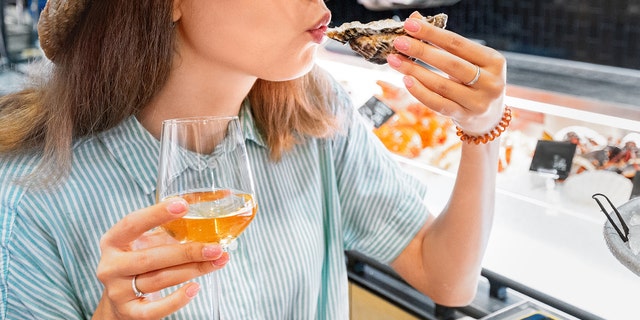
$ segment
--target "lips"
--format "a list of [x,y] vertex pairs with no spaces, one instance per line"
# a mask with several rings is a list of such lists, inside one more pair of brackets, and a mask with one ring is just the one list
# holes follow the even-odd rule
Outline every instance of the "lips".
[[322,16],[322,17],[316,24],[314,28],[311,29],[318,29],[324,27],[326,28],[328,25],[331,19],[331,14],[328,12]]
[[311,36],[314,42],[319,43],[319,44],[323,41],[325,32],[327,31],[329,22],[330,22],[331,18],[331,14],[329,13],[325,13],[311,29],[307,30],[307,31]]

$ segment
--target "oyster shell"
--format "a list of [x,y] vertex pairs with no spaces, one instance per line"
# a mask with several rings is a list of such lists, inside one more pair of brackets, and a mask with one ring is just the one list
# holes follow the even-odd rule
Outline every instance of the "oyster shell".
[[[393,41],[396,37],[406,34],[402,22],[391,19],[385,19],[371,22],[364,24],[358,21],[344,23],[338,27],[328,29],[325,35],[329,38],[340,42],[344,44],[348,43],[353,50],[370,62],[378,64],[385,64],[387,55],[398,52],[393,46]],[[440,28],[445,28],[448,16],[442,13],[434,16],[427,16],[422,19]]]

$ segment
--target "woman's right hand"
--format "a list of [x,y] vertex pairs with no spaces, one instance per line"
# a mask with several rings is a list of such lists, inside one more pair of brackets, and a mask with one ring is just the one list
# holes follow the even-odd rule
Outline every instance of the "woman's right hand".
[[229,260],[229,256],[218,244],[190,243],[180,244],[162,230],[148,231],[170,221],[181,217],[187,213],[188,205],[184,200],[178,198],[151,206],[128,214],[103,235],[100,244],[102,255],[97,270],[97,277],[104,285],[104,291],[93,318],[98,319],[160,319],[177,311],[188,304],[198,293],[200,286],[196,283],[188,283],[165,297],[154,299],[146,297],[137,298],[132,287],[133,278],[136,277],[135,284],[140,292],[151,293],[189,281],[195,278],[222,268]]

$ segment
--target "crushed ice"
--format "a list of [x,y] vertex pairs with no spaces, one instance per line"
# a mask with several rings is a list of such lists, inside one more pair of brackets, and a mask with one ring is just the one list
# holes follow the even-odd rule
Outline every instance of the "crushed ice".
[[640,252],[640,213],[635,213],[631,218],[629,222],[629,234],[628,239],[629,239],[628,243],[630,248],[634,255],[638,255]]

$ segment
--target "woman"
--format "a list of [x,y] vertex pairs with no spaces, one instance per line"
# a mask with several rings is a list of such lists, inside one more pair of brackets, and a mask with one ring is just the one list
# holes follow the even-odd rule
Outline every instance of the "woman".
[[[447,79],[398,54],[388,57],[389,65],[405,75],[406,88],[425,104],[456,121],[467,141],[488,134],[490,139],[464,144],[457,181],[447,208],[435,218],[423,205],[424,187],[404,173],[358,119],[343,91],[313,62],[331,15],[321,0],[217,0],[152,0],[144,1],[50,0],[38,26],[43,49],[54,65],[45,83],[2,98],[0,102],[0,210],[2,218],[1,314],[8,319],[112,319],[205,318],[211,299],[195,277],[218,271],[222,287],[221,315],[225,319],[337,319],[349,317],[344,250],[358,250],[391,266],[411,284],[443,305],[465,305],[473,298],[492,219],[499,133],[508,124],[502,121],[506,63],[499,53],[455,34],[423,23],[416,12],[404,25],[410,36],[396,39],[395,48],[449,74]],[[213,244],[173,244],[160,232],[146,232],[186,213],[187,205],[182,200],[153,204],[160,128],[163,119],[200,115],[239,115],[243,122],[249,155],[256,177],[260,212],[241,238],[239,248],[229,254]],[[187,282],[158,300],[146,294]]]

